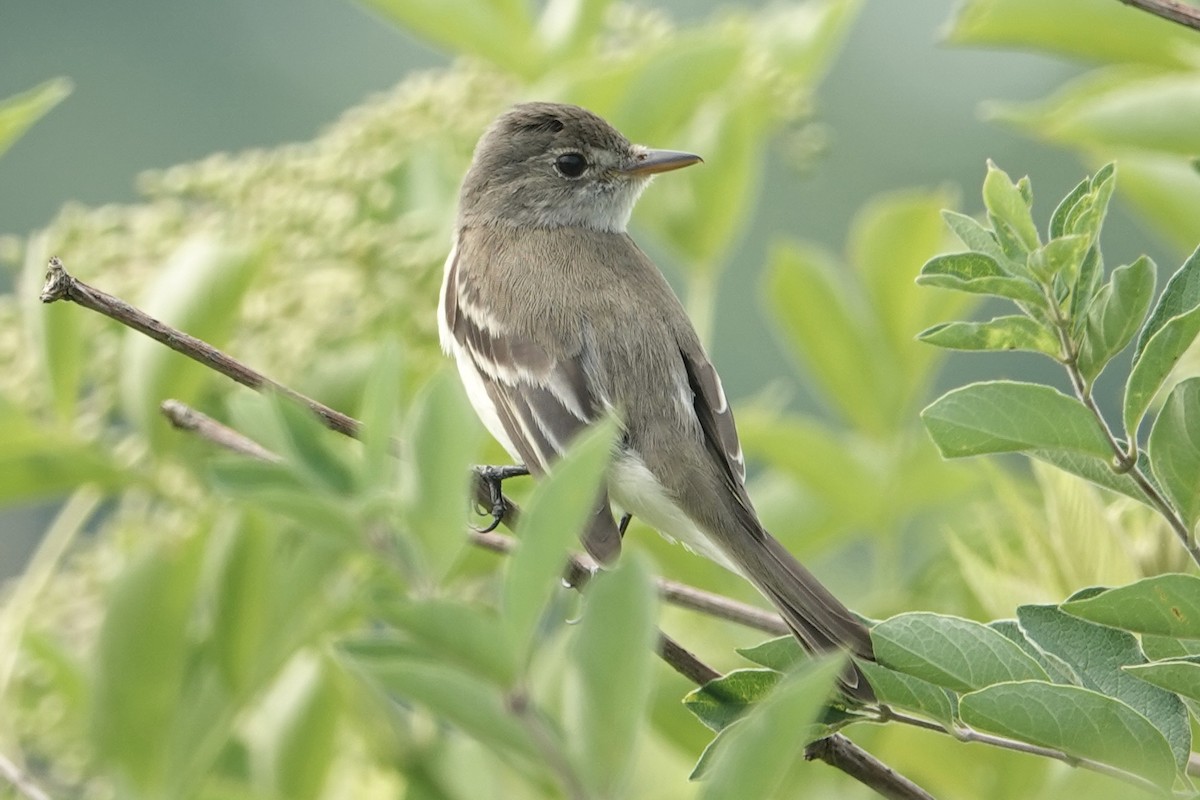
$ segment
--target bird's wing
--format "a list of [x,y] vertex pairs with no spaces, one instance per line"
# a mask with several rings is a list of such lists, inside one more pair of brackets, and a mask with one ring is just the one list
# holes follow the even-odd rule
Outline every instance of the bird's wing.
[[[458,282],[456,265],[451,263],[443,301],[443,320],[454,341],[461,367],[473,373],[484,391],[471,398],[483,417],[497,418],[515,452],[535,475],[546,473],[580,432],[606,414],[607,399],[597,395],[585,372],[583,347],[573,352],[551,350],[549,346],[504,328],[486,308],[486,299],[464,289]],[[621,537],[604,494],[582,540],[588,552],[604,564],[612,561],[620,551]]]
[[699,422],[710,453],[717,462],[730,489],[744,508],[753,516],[752,505],[745,487],[745,462],[733,416],[716,369],[699,346],[682,346],[680,351],[693,397],[693,410]]
[[[693,407],[711,457],[718,463],[726,484],[737,501],[737,513],[742,522],[744,534],[752,539],[758,546],[733,546],[730,555],[745,574],[771,599],[800,639],[817,653],[843,646],[859,657],[873,658],[872,646],[866,628],[789,552],[761,526],[744,485],[745,466],[733,418],[715,370],[699,348],[680,348],[693,395]],[[848,667],[842,679],[847,692],[863,699],[872,699],[870,687],[855,667]]]

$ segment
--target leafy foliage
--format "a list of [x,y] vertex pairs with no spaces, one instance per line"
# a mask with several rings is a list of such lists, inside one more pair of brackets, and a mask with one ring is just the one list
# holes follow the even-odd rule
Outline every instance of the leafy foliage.
[[[1016,183],[990,163],[983,190],[990,228],[971,229],[956,220],[951,227],[971,230],[960,238],[972,251],[961,256],[964,263],[987,262],[1010,277],[1036,288],[1038,296],[1011,298],[1024,316],[997,318],[1006,321],[1021,320],[1025,336],[1058,343],[1042,350],[1064,366],[1077,396],[1072,399],[1047,386],[1009,382],[983,382],[956,389],[936,400],[921,413],[927,429],[945,457],[1022,451],[1149,504],[1164,515],[1190,554],[1200,563],[1200,549],[1195,538],[1197,465],[1200,454],[1194,429],[1197,404],[1187,402],[1195,382],[1181,382],[1170,391],[1150,437],[1149,474],[1139,459],[1138,428],[1154,397],[1163,389],[1175,364],[1200,331],[1200,284],[1196,280],[1200,251],[1192,256],[1169,281],[1152,309],[1154,265],[1144,257],[1104,278],[1098,237],[1116,176],[1113,164],[1080,183],[1057,207],[1050,222],[1048,239],[1044,245],[1031,219],[1032,194],[1028,178]],[[1095,378],[1136,335],[1138,341],[1125,391],[1123,436],[1116,438],[1091,397]],[[969,324],[949,324],[928,329],[920,338],[944,348],[1005,350],[1013,346],[1012,336],[978,337]],[[921,274],[932,274],[935,285],[958,289],[944,281],[948,256],[929,261]],[[1131,485],[1104,475],[1106,460],[1111,474],[1133,478]],[[992,279],[981,275],[964,281]]]
[[[1172,641],[1171,646],[1156,640],[1156,649],[1184,651],[1199,637],[1200,577],[1170,573],[1112,589],[1092,589],[1057,605],[1030,605],[1017,608],[1017,620],[1001,620],[988,625],[929,612],[905,613],[878,623],[871,632],[879,664],[861,664],[881,703],[896,711],[914,714],[964,738],[981,733],[1055,751],[1121,771],[1164,790],[1189,783],[1186,772],[1193,739],[1183,698],[1195,698],[1195,662],[1184,657],[1148,657],[1141,643],[1147,635]],[[737,671],[693,693],[688,705],[705,723],[720,730],[733,730],[748,710],[772,695],[780,674],[763,669]],[[791,636],[765,642],[746,654],[756,661],[760,652],[780,668],[806,659]],[[853,724],[853,717],[836,725]]]
[[[1200,218],[1194,213],[1200,203],[1200,178],[1190,162],[1196,154],[1194,128],[1185,109],[1195,109],[1192,99],[1200,89],[1196,55],[1200,45],[1191,31],[1140,11],[1100,0],[1067,0],[1046,5],[1032,0],[972,0],[958,9],[947,30],[947,39],[959,45],[1018,47],[1085,62],[1095,68],[1063,87],[1051,97],[1023,105],[991,104],[990,114],[1029,135],[1075,149],[1093,166],[1117,158],[1121,164],[1123,193],[1148,223],[1181,249],[1190,250],[1200,238]],[[1061,35],[1066,26],[1073,35]]]
[[[350,113],[311,143],[174,167],[142,178],[143,204],[87,210],[73,206],[24,244],[17,297],[0,297],[1,503],[64,500],[34,561],[0,612],[0,746],[22,750],[38,778],[68,795],[142,797],[616,797],[642,795],[768,796],[784,784],[807,741],[846,728],[870,742],[883,712],[845,708],[835,699],[838,659],[808,660],[789,637],[740,650],[758,669],[736,669],[689,694],[652,658],[659,610],[643,541],[578,598],[560,585],[561,566],[605,464],[613,430],[597,429],[528,499],[514,554],[501,560],[470,547],[463,529],[467,464],[490,457],[453,378],[439,369],[429,309],[449,239],[454,191],[479,131],[499,108],[522,96],[559,98],[591,106],[641,142],[703,151],[707,167],[653,187],[636,221],[683,273],[691,314],[707,330],[718,281],[747,225],[775,136],[805,124],[817,83],[860,4],[847,0],[724,14],[686,26],[607,2],[370,2],[375,10],[465,59],[447,71],[415,77]],[[885,704],[958,736],[987,734],[1113,769],[1142,784],[1194,793],[1185,774],[1198,663],[1194,575],[1136,576],[1150,565],[1116,543],[1155,509],[1182,527],[1196,524],[1196,379],[1172,384],[1172,370],[1200,327],[1194,256],[1154,303],[1155,265],[1143,257],[1106,275],[1098,241],[1116,170],[1100,169],[1057,206],[1044,241],[1032,218],[1032,186],[991,167],[984,181],[985,219],[938,210],[954,202],[948,192],[910,191],[869,202],[837,257],[787,239],[772,249],[764,289],[782,341],[824,406],[824,414],[796,414],[769,396],[738,413],[747,454],[763,466],[753,490],[767,524],[807,555],[871,538],[873,575],[852,559],[857,584],[874,587],[873,605],[912,608],[911,565],[956,566],[975,596],[994,588],[995,562],[957,538],[955,561],[940,560],[928,531],[961,522],[964,503],[1011,509],[1027,486],[980,463],[943,462],[916,417],[951,349],[1031,349],[1069,368],[1078,397],[1032,383],[984,382],[952,391],[925,410],[924,427],[947,456],[1020,451],[1131,498],[1125,506],[1046,466],[1035,472],[1047,504],[1010,525],[1024,537],[1007,555],[1023,579],[1016,618],[980,623],[936,612],[903,612],[874,626],[878,662],[859,665]],[[38,306],[35,291],[51,251],[106,287],[365,421],[364,442],[341,441],[282,398],[254,396],[67,305]],[[1163,187],[1179,180],[1180,128],[1158,129],[1153,104],[1189,94],[1176,78],[1194,67],[1188,40],[1139,55],[1159,76],[1141,128],[1104,107],[1049,127],[1066,138],[1101,129],[1089,146],[1159,148],[1122,159],[1122,177],[1179,232],[1194,224],[1186,191],[1167,209]],[[252,436],[280,457],[266,463],[220,455],[166,430],[154,411],[166,394],[186,399]],[[1037,787],[1039,772],[972,749],[979,770],[922,777],[964,795]],[[1087,401],[1097,377],[1133,344],[1136,353],[1123,408],[1125,436],[1111,438]],[[58,98],[60,83],[0,107],[0,149]],[[963,12],[954,38],[1001,41],[1005,27],[976,1]],[[1033,40],[1048,46],[1058,9],[1012,0]],[[813,796],[850,796],[846,781],[809,769],[803,782]],[[983,322],[964,319],[988,296],[1016,303],[1016,312]],[[1110,61],[1144,52],[1111,40],[1079,51]],[[703,621],[706,650],[746,643]],[[1120,586],[1045,603],[1117,572]],[[930,761],[896,740],[901,771]],[[734,576],[705,577],[717,589],[741,585]],[[967,250],[947,252],[946,225]],[[1117,16],[1085,17],[1100,32]],[[1108,525],[1100,546],[1081,538]],[[679,572],[704,570],[668,555]]]

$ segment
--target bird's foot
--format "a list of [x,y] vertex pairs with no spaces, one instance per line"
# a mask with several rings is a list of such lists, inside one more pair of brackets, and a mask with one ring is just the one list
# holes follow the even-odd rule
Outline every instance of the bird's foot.
[[503,521],[506,511],[506,501],[503,494],[503,481],[510,478],[530,475],[528,469],[523,465],[482,465],[472,468],[475,475],[487,488],[489,507],[480,509],[480,513],[489,513],[492,519],[487,526],[474,529],[481,533],[488,533],[494,531]]

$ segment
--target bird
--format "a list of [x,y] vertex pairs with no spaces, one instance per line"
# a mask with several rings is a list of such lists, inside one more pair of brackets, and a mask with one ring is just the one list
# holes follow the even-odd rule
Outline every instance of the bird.
[[[499,115],[480,138],[460,190],[454,242],[445,264],[438,309],[439,343],[454,359],[470,403],[491,435],[536,478],[548,472],[582,430],[611,415],[619,420],[619,434],[605,484],[581,538],[585,549],[603,565],[619,555],[623,533],[612,505],[746,578],[775,606],[797,639],[810,652],[844,651],[860,659],[875,660],[868,628],[762,526],[746,487],[744,455],[723,385],[684,308],[659,269],[626,232],[634,205],[654,175],[701,163],[700,155],[635,145],[599,115],[576,105],[527,101]],[[862,672],[850,661],[840,680],[844,695],[868,703],[875,697]]]

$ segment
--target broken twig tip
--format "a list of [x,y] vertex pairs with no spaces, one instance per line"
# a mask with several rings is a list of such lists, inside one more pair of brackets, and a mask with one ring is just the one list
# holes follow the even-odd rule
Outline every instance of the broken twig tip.
[[40,295],[40,300],[44,303],[52,303],[69,297],[71,285],[74,280],[66,270],[61,260],[56,256],[49,259],[46,275],[46,280]]

